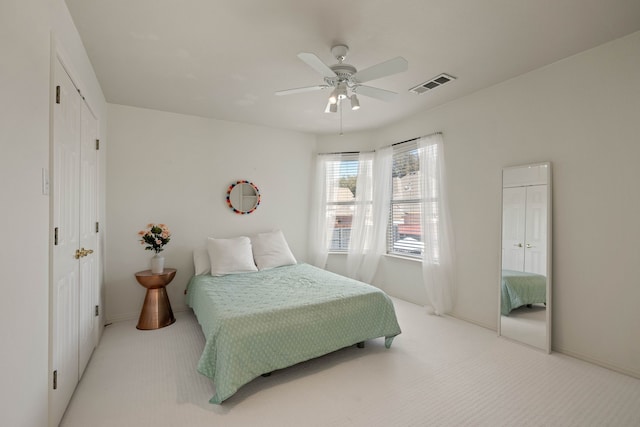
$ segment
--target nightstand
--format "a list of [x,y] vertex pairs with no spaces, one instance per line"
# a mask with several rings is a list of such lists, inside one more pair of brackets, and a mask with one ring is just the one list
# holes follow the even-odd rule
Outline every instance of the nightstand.
[[175,319],[166,290],[166,286],[172,281],[176,274],[177,269],[165,268],[162,273],[153,273],[149,270],[141,271],[134,274],[138,283],[147,289],[141,313],[136,328],[142,330],[151,330],[165,327],[174,323]]

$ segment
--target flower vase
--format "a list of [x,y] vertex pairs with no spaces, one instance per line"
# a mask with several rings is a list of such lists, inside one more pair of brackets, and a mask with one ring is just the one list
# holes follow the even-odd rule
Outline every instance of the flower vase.
[[158,274],[163,273],[164,269],[164,257],[158,254],[155,254],[151,259],[151,272],[155,274]]

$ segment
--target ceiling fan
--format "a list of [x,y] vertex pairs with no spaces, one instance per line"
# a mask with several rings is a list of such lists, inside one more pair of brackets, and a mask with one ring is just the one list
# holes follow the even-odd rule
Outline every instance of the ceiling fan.
[[408,70],[408,62],[403,57],[397,57],[359,71],[353,66],[344,62],[349,49],[347,45],[336,45],[331,48],[331,52],[338,62],[332,66],[328,66],[313,53],[302,52],[297,55],[300,59],[323,76],[325,84],[278,91],[275,95],[287,95],[333,88],[328,100],[325,112],[337,112],[339,103],[348,98],[350,99],[352,110],[360,109],[357,93],[363,95],[388,102],[394,99],[397,93],[379,88],[363,85],[363,83]]

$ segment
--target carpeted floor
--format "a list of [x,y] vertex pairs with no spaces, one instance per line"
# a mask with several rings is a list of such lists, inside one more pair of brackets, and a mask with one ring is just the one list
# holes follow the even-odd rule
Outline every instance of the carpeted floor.
[[555,353],[550,355],[496,336],[494,332],[453,318],[429,316],[421,307],[394,298],[402,334],[396,338],[390,350],[385,349],[382,339],[367,342],[365,349],[352,347],[255,379],[221,405],[208,404],[215,390],[211,381],[196,372],[196,365],[205,340],[192,312],[177,313],[177,323],[155,331],[138,331],[133,320],[113,324],[107,328],[73,397],[61,425],[66,427],[133,426],[332,426],[640,426],[640,380]]

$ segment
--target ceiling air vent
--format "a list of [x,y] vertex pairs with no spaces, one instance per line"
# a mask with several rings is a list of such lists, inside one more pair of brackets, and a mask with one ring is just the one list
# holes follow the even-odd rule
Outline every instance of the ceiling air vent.
[[410,89],[409,88],[409,92],[415,93],[417,94],[421,94],[431,89],[433,89],[449,82],[456,79],[456,78],[450,75],[443,73],[433,78]]

